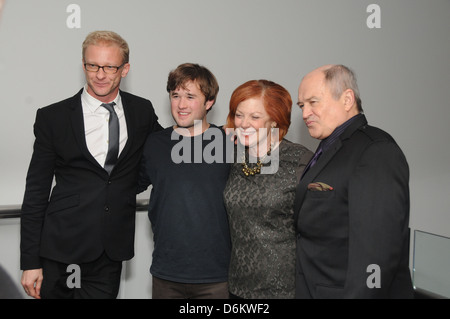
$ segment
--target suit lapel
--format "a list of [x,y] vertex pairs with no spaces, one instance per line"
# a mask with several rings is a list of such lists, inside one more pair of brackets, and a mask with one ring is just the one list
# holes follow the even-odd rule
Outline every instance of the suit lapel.
[[127,125],[127,141],[124,147],[124,148],[120,154],[117,162],[116,165],[118,165],[121,160],[123,160],[129,151],[131,147],[133,138],[134,138],[135,134],[135,124],[134,117],[135,119],[134,109],[130,106],[130,102],[126,94],[124,94],[120,91],[124,113]]
[[87,160],[88,160],[94,165],[102,169],[103,168],[92,155],[89,150],[87,146],[86,140],[84,123],[82,105],[81,100],[81,96],[83,89],[73,97],[71,102],[69,106],[71,110],[70,114],[70,118],[73,131],[76,140],[80,150]]
[[342,142],[339,138],[333,145],[322,154],[320,158],[315,165],[311,168],[309,170],[305,175],[302,180],[303,181],[307,182],[308,184],[312,182],[313,182],[316,177],[331,160],[338,151],[342,146]]
[[367,121],[364,115],[359,116],[341,135],[321,156],[317,162],[303,177],[300,181],[297,187],[296,195],[294,205],[294,216],[295,222],[297,222],[298,216],[303,203],[304,198],[307,192],[307,187],[309,183],[316,182],[321,182],[314,179],[319,175],[319,174],[328,164],[336,154],[342,147],[345,140],[351,137],[356,130],[365,125],[367,125]]
[[312,183],[318,175],[327,165],[339,150],[342,146],[342,142],[339,138],[333,145],[322,154],[317,162],[314,166],[309,169],[300,181],[297,187],[296,195],[294,205],[294,217],[296,221],[303,202],[303,200],[307,192],[307,188],[308,184]]

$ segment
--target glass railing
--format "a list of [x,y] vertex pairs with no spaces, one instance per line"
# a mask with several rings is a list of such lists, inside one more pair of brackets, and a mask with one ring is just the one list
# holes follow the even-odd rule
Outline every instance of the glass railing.
[[445,298],[450,298],[450,238],[429,233],[423,231],[415,230],[414,233],[413,272],[413,281],[415,289],[426,291],[437,296]]

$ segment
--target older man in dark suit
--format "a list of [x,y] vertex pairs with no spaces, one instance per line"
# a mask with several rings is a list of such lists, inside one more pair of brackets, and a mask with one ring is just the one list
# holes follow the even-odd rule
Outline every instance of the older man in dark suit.
[[[138,169],[144,143],[149,133],[161,129],[150,101],[119,90],[121,79],[126,77],[130,68],[128,44],[118,34],[107,31],[99,31],[89,34],[83,44],[83,68],[87,82],[86,86],[73,97],[38,110],[34,127],[35,138],[34,149],[28,172],[21,221],[21,253],[22,285],[28,295],[37,298],[116,298],[119,289],[122,261],[132,258],[134,254],[135,210]],[[53,179],[56,183],[51,191]]]
[[362,112],[361,102],[355,76],[349,68],[341,65],[327,65],[314,70],[303,78],[299,88],[299,105],[303,113],[303,119],[312,137],[321,140],[315,155],[305,170],[298,187],[295,203],[297,240],[296,298],[412,298],[413,292],[409,268],[409,169],[404,154],[391,136],[385,132],[368,124]]

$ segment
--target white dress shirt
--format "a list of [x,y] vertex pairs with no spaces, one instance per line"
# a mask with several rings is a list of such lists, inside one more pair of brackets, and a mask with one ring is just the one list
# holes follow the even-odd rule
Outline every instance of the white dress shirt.
[[[88,150],[103,168],[104,166],[108,150],[109,134],[109,127],[108,123],[110,114],[106,108],[101,106],[102,102],[90,95],[87,91],[87,87],[85,86],[81,96],[86,140]],[[108,103],[115,102],[116,104],[114,108],[117,114],[119,121],[119,156],[125,145],[127,140],[127,126],[120,94],[113,100]]]

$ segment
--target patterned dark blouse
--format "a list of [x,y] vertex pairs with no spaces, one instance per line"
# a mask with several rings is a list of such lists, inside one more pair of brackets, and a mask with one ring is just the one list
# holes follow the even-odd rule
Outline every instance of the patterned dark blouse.
[[296,144],[284,139],[279,146],[279,167],[275,174],[261,174],[246,177],[242,171],[242,163],[237,163],[233,165],[224,193],[224,198],[229,219],[232,244],[232,249],[229,276],[229,288],[231,293],[239,297],[255,299],[282,298],[293,298],[295,287],[295,233],[293,215],[293,208],[296,188],[301,174],[313,153],[302,145]]

